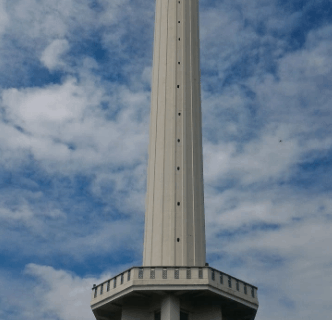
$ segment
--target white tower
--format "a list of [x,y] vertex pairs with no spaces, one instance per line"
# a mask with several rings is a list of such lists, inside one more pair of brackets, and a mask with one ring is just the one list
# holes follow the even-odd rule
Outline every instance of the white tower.
[[203,181],[200,82],[198,12],[198,0],[156,0],[156,9],[151,107],[148,177],[146,204],[143,266],[131,268],[93,288],[91,307],[97,320],[246,320],[254,320],[258,307],[257,288],[247,283],[208,266],[206,256]]
[[155,33],[152,86],[148,180],[146,203],[144,254],[143,261],[143,266],[204,266],[206,257],[203,185],[202,144],[200,82],[198,12],[198,0],[157,0],[156,5]]

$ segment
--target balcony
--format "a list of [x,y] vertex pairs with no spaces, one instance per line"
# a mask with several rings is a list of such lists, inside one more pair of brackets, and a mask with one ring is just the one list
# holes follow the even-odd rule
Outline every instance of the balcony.
[[133,267],[120,274],[92,288],[92,295],[91,306],[93,310],[108,304],[121,304],[121,299],[133,293],[149,294],[162,291],[182,292],[181,295],[196,293],[196,295],[202,292],[208,292],[214,296],[219,296],[221,303],[229,305],[229,301],[238,305],[254,310],[258,309],[257,287],[210,267]]

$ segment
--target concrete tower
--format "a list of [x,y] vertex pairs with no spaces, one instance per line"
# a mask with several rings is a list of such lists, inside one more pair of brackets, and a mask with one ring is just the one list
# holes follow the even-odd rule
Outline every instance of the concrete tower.
[[202,149],[199,48],[198,11],[198,0],[157,0],[156,5],[152,90],[148,176],[148,181],[146,203],[145,230],[143,266],[204,266],[206,261],[205,242]]
[[201,112],[200,85],[198,0],[156,0],[156,6],[151,109],[148,178],[146,201],[145,228],[143,266],[131,268],[93,288],[91,307],[97,320],[254,320],[258,307],[257,288],[247,283],[208,266],[206,256],[203,181]]

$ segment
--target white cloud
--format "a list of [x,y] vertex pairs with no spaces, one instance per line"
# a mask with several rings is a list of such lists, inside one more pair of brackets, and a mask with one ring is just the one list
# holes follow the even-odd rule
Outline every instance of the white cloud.
[[[148,113],[141,109],[148,105],[148,92],[133,92],[123,87],[115,88],[113,97],[107,97],[103,88],[96,83],[78,83],[73,79],[69,79],[61,85],[51,85],[45,88],[27,89],[20,90],[10,89],[3,91],[3,105],[8,123],[2,122],[0,128],[2,132],[0,140],[0,148],[14,152],[18,150],[31,152],[35,159],[43,162],[48,170],[66,170],[65,165],[70,170],[76,170],[83,167],[92,167],[102,165],[114,165],[133,164],[145,154],[143,147],[147,142],[148,129],[144,125]],[[116,120],[107,120],[107,112],[100,109],[100,103],[110,104],[110,109],[124,106]]]
[[38,311],[36,316],[41,319],[58,319],[65,320],[80,319],[93,320],[94,317],[90,308],[91,292],[92,285],[101,281],[101,279],[91,278],[81,278],[63,270],[56,270],[52,267],[30,264],[26,266],[25,273],[30,276],[34,277],[35,285],[33,289],[35,303],[38,305]]
[[242,151],[236,151],[234,143],[224,143],[214,144],[207,142],[204,144],[205,174],[207,184],[216,184],[235,178],[239,179],[241,184],[248,184],[272,180],[283,180],[288,177],[292,168],[300,159],[301,151],[295,139],[288,138],[287,128],[280,128],[275,131],[259,137],[259,140],[254,140],[246,144]]
[[52,70],[56,69],[65,65],[61,60],[62,56],[69,50],[69,44],[67,40],[61,39],[57,39],[52,42],[44,51],[41,56],[41,60],[48,69]]
[[[16,191],[15,195],[15,199],[10,199],[10,195],[8,193],[0,198],[0,220],[5,220],[9,222],[16,223],[20,222],[24,224],[29,227],[36,227],[36,221],[34,221],[40,217],[46,217],[54,219],[65,218],[65,214],[58,209],[48,206],[45,208],[39,208],[35,205],[33,206],[29,204],[27,198],[33,198],[37,201],[42,197],[40,192],[38,193],[28,195],[26,194],[19,194]],[[14,201],[14,204],[9,203]]]

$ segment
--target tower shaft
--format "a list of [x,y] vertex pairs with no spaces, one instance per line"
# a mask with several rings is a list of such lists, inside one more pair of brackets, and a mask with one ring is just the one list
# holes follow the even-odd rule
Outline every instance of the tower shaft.
[[143,266],[204,266],[206,257],[205,228],[203,183],[202,144],[201,111],[198,10],[198,0],[156,0],[156,8],[154,46],[152,86],[149,154],[145,222],[145,231],[143,261]]

